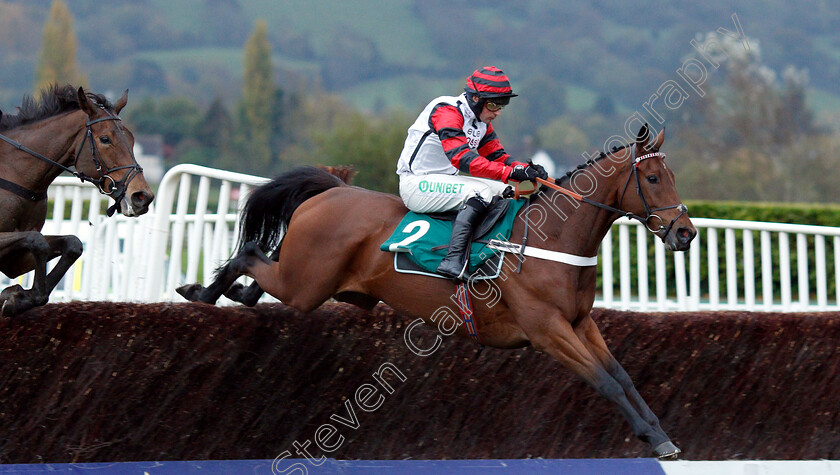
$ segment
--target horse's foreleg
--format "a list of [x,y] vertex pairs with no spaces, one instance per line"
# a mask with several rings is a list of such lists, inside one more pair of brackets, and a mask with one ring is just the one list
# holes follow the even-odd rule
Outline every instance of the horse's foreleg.
[[657,417],[643,399],[635,387],[629,375],[611,353],[595,323],[591,317],[587,317],[581,325],[579,331],[581,338],[587,346],[592,354],[601,361],[609,373],[621,384],[632,403],[638,408],[642,415],[649,424],[661,429],[659,421]]
[[582,378],[602,396],[615,404],[630,425],[633,432],[639,439],[649,444],[655,449],[669,442],[667,435],[646,422],[629,400],[620,382],[613,377],[598,358],[591,353],[567,319],[555,311],[555,315],[546,318],[519,320],[535,348],[548,353]]
[[45,238],[50,246],[51,252],[48,261],[60,256],[59,260],[47,276],[47,293],[50,294],[55,288],[69,269],[81,255],[83,250],[83,246],[81,240],[77,237],[69,234],[65,236],[46,236]]
[[248,273],[248,269],[257,261],[270,264],[271,262],[258,247],[255,243],[247,243],[240,252],[218,271],[213,283],[206,288],[197,283],[185,285],[175,289],[178,293],[188,300],[213,304],[232,286],[237,278]]
[[578,325],[577,333],[594,357],[600,361],[606,370],[621,386],[628,399],[634,406],[646,423],[662,435],[666,439],[665,443],[652,446],[658,457],[666,458],[675,456],[681,452],[676,446],[671,443],[670,439],[661,427],[659,420],[644,400],[634,385],[629,375],[612,354],[607,346],[605,341],[596,324],[589,315]]
[[0,294],[0,314],[7,316],[16,315],[37,306],[41,306],[47,303],[49,296],[49,289],[47,279],[46,266],[51,254],[51,248],[45,237],[36,231],[29,231],[17,233],[4,233],[0,239],[2,269],[5,274],[11,277],[16,277],[34,269],[35,273],[32,288],[28,290],[22,289],[18,284],[5,289]]

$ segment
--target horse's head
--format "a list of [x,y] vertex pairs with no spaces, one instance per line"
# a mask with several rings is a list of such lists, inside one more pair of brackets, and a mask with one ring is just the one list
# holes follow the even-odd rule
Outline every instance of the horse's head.
[[659,151],[664,141],[664,128],[651,142],[649,129],[646,124],[640,131],[636,142],[628,149],[630,158],[627,162],[629,170],[629,175],[618,204],[620,208],[643,219],[649,230],[660,238],[668,249],[674,251],[683,251],[688,249],[697,232],[687,214],[687,208],[682,204],[676,188],[674,175],[665,162],[665,154]]
[[123,126],[118,115],[127,102],[128,91],[115,103],[112,110],[107,104],[94,99],[80,87],[77,92],[80,109],[87,114],[86,132],[79,140],[75,169],[91,178],[99,187],[101,192],[110,196],[114,201],[114,205],[109,210],[109,216],[117,209],[124,215],[131,217],[139,216],[147,212],[154,198],[154,194],[143,176],[142,169],[137,163],[133,153],[134,139],[132,132]]

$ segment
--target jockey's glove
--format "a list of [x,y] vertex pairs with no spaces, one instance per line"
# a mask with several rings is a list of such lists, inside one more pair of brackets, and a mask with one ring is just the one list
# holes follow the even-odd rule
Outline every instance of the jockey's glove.
[[544,167],[538,164],[532,163],[534,162],[529,161],[529,167],[534,169],[537,173],[537,177],[541,179],[546,180],[549,176]]
[[[531,166],[516,165],[513,169],[509,176],[509,179],[521,182],[526,181],[533,181],[540,176],[539,172],[535,167]],[[545,173],[544,169],[542,173]]]

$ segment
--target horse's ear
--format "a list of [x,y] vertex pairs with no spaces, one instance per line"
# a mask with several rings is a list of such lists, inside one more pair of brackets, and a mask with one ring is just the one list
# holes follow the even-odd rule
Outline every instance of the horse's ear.
[[665,138],[665,129],[664,125],[662,129],[659,133],[654,140],[650,147],[653,150],[659,150],[664,142]]
[[126,89],[121,97],[120,97],[115,104],[114,109],[116,113],[117,114],[121,113],[120,112],[124,107],[127,103],[128,97],[128,89]]
[[77,95],[79,104],[81,109],[91,118],[94,114],[94,110],[90,103],[86,93],[81,85],[77,91]]
[[650,131],[649,127],[646,122],[641,128],[638,134],[636,142],[637,147],[641,149],[645,147],[650,139]]

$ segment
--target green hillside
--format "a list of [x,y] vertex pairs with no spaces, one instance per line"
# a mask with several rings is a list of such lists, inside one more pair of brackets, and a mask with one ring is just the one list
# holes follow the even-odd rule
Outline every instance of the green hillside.
[[[439,93],[451,93],[461,89],[457,83],[477,65],[493,63],[508,71],[519,85],[536,76],[548,77],[569,87],[568,106],[575,111],[592,105],[600,95],[631,108],[648,96],[652,87],[674,76],[684,59],[696,54],[689,43],[695,36],[723,28],[734,32],[732,14],[736,14],[747,37],[759,44],[766,63],[779,72],[789,65],[808,69],[818,108],[834,108],[840,94],[840,13],[819,0],[800,1],[793,16],[787,3],[780,0],[734,7],[726,0],[714,0],[700,4],[668,4],[645,0],[630,5],[616,0],[557,2],[546,0],[476,2],[431,0],[356,1],[188,0],[113,0],[106,12],[91,0],[70,1],[79,43],[79,60],[96,89],[120,89],[127,86],[143,94],[190,94],[206,103],[209,93],[202,88],[237,90],[242,72],[239,53],[257,18],[266,20],[280,80],[305,80],[341,94],[350,102],[364,108],[396,105],[412,109],[440,85],[454,84]],[[14,102],[31,87],[40,39],[39,35],[50,1],[0,0],[0,43],[14,48],[0,55],[0,102]]]

